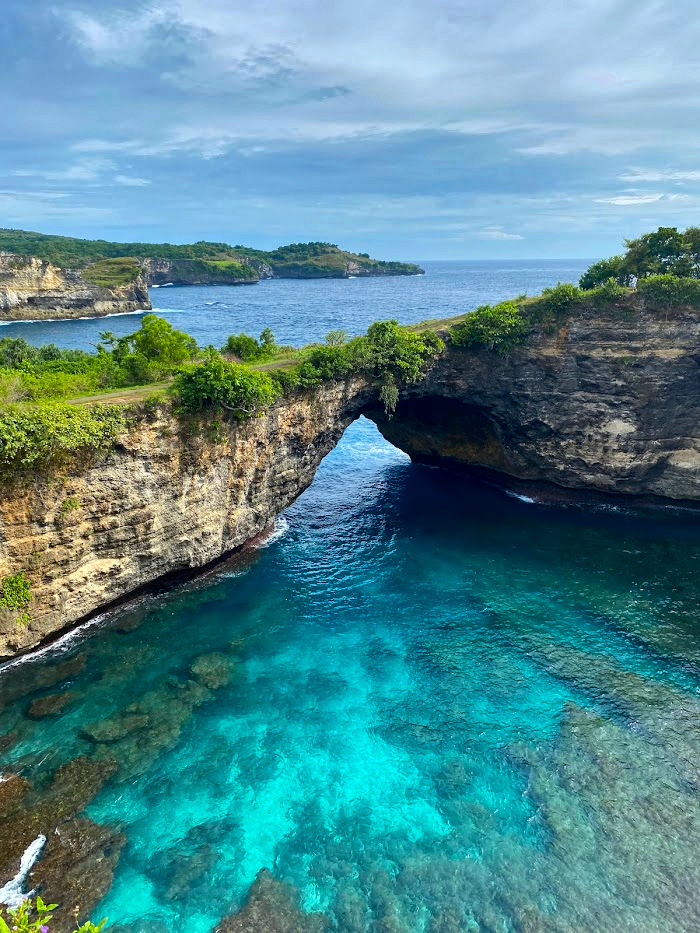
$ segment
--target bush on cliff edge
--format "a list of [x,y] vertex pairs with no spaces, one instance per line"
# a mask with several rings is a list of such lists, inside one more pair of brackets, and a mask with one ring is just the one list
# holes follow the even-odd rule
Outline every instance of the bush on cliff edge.
[[191,413],[208,408],[223,408],[239,421],[262,413],[274,402],[280,392],[268,374],[250,369],[241,365],[225,361],[211,351],[202,363],[180,373],[173,385],[183,411]]
[[125,427],[124,413],[119,407],[106,405],[80,407],[62,403],[45,403],[29,407],[10,405],[0,413],[0,472],[5,474],[60,460],[71,454],[108,447]]

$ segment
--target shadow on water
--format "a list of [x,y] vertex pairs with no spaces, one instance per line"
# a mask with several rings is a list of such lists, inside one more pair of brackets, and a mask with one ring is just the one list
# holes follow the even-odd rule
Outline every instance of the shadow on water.
[[[110,890],[93,911],[131,929],[206,931],[240,906],[261,868],[296,886],[304,910],[322,912],[336,931],[593,930],[694,930],[700,921],[696,848],[700,842],[698,620],[700,533],[688,517],[569,509],[525,503],[492,488],[410,462],[361,419],[324,462],[313,485],[286,514],[287,530],[245,567],[229,568],[204,581],[122,610],[59,657],[46,656],[0,674],[2,769],[27,775],[44,794],[57,768],[81,755],[90,762],[115,761],[115,772],[86,805],[90,819],[125,834]],[[270,903],[279,895],[262,881]]]

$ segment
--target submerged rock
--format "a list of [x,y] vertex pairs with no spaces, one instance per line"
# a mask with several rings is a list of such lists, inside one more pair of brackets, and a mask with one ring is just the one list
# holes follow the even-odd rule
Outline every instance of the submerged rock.
[[81,727],[81,735],[94,743],[111,743],[116,742],[133,732],[145,728],[149,723],[148,715],[125,711],[107,719]]
[[29,718],[36,719],[41,719],[48,716],[58,715],[78,694],[73,691],[69,691],[59,694],[54,694],[34,700],[30,705],[27,714]]
[[299,905],[299,893],[291,884],[277,880],[268,869],[261,869],[250,889],[244,905],[239,912],[222,920],[216,929],[216,933],[322,933],[328,928],[329,920],[323,914],[304,912]]
[[235,662],[221,653],[216,652],[198,657],[191,666],[192,675],[201,684],[210,689],[218,689],[230,683]]
[[34,864],[29,874],[27,886],[48,901],[60,904],[51,925],[52,933],[66,933],[75,929],[74,912],[77,907],[79,919],[83,921],[110,887],[114,868],[125,840],[122,834],[79,815],[117,768],[116,763],[108,760],[100,761],[79,757],[58,768],[46,789],[37,789],[24,777],[13,775],[0,783],[0,818],[2,838],[0,849],[0,887],[15,876],[23,854],[42,835],[46,840],[41,856]]

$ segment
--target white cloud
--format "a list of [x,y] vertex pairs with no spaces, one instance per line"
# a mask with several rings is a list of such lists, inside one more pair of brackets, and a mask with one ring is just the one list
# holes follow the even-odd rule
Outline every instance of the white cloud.
[[632,183],[645,182],[651,182],[656,183],[665,181],[678,182],[691,182],[700,181],[700,171],[660,170],[632,170],[619,176],[621,180]]
[[[163,0],[132,11],[110,7],[68,12],[76,42],[89,60],[123,70],[146,67],[168,48],[167,38],[177,32],[177,55],[155,68],[157,81],[195,99],[188,109],[190,144],[214,156],[240,140],[280,138],[319,139],[444,128],[467,133],[525,130],[532,136],[520,151],[536,156],[579,152],[624,153],[652,144],[678,145],[680,138],[696,139],[696,50],[700,34],[700,19],[691,14],[690,0],[664,6],[656,0],[587,0],[563,6],[558,0],[538,0],[524,17],[518,0],[494,4],[486,0],[436,0],[435,4],[387,2],[310,0],[300,5],[281,0],[262,0],[243,9],[229,0]],[[181,109],[163,110],[145,145],[183,147]],[[341,95],[318,95],[322,88],[343,88]]]
[[481,231],[480,238],[494,240],[501,240],[505,241],[522,240],[524,239],[523,235],[507,232],[500,227],[489,227]]
[[657,193],[655,194],[634,194],[597,198],[594,199],[597,203],[610,204],[618,206],[631,206],[654,203],[663,200],[665,195]]
[[114,183],[130,187],[140,187],[147,186],[152,183],[148,180],[143,178],[124,175],[122,174],[116,174],[113,179]]

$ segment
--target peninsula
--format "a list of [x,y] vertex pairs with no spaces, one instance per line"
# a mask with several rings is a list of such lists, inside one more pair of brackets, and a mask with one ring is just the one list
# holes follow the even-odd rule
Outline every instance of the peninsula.
[[269,251],[204,241],[191,244],[122,243],[57,236],[12,229],[0,229],[0,320],[39,320],[81,317],[92,317],[151,309],[147,286],[165,285],[250,285],[269,278],[319,279],[423,274],[423,270],[415,264],[377,260],[364,253],[353,253],[327,242],[295,243]]

